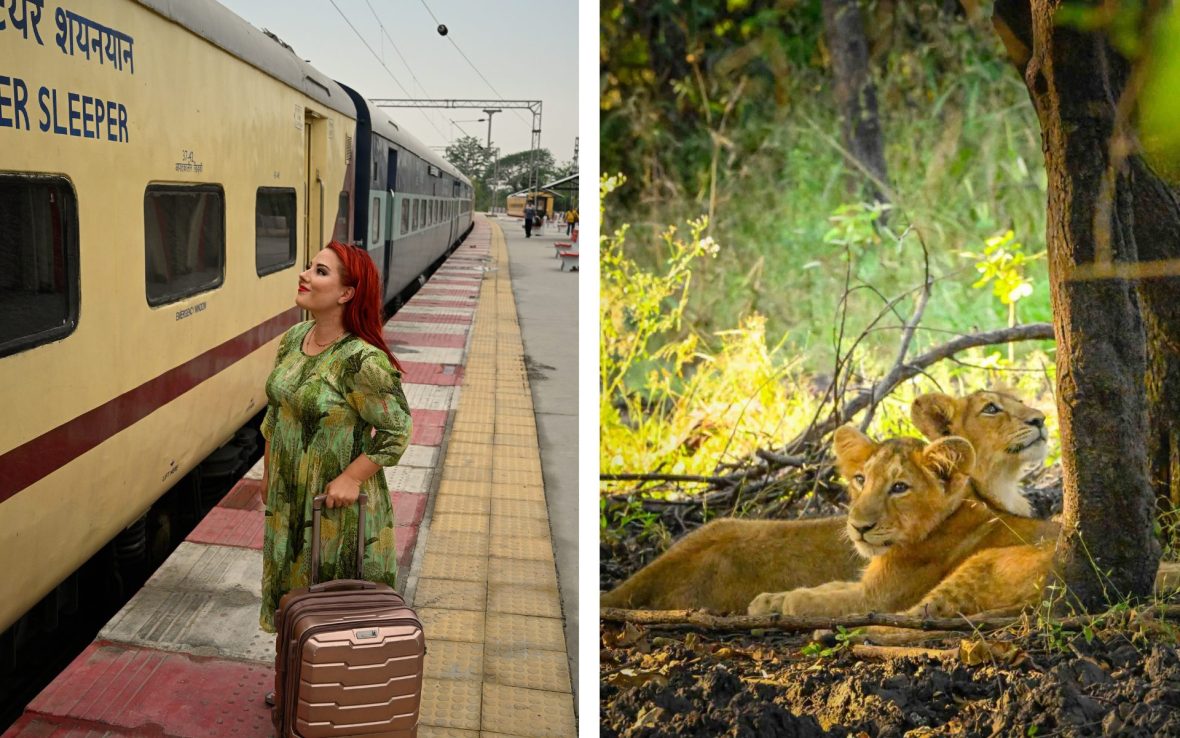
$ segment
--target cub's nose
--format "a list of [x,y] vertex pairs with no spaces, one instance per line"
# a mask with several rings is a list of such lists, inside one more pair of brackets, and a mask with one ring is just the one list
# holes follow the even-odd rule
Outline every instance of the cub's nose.
[[875,527],[876,523],[871,523],[864,525],[858,525],[854,523],[850,523],[862,538],[864,535]]
[[1044,426],[1044,418],[1040,416],[1029,419],[1026,423],[1039,429],[1042,429]]

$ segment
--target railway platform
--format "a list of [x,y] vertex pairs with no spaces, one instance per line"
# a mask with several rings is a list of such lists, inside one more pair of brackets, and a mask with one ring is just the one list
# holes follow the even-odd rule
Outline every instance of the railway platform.
[[[571,316],[576,330],[576,287],[555,287],[530,263],[544,252],[520,247],[510,225],[477,215],[473,231],[429,281],[385,326],[385,337],[406,369],[404,384],[414,421],[411,444],[399,466],[385,470],[398,520],[399,584],[423,621],[428,647],[419,732],[421,738],[576,736],[573,679],[577,672],[576,635],[576,605],[576,334],[549,325],[555,312]],[[274,638],[258,628],[263,518],[260,463],[228,493],[82,654],[28,705],[3,738],[144,735],[167,737],[270,736],[273,732],[263,694],[273,687]]]

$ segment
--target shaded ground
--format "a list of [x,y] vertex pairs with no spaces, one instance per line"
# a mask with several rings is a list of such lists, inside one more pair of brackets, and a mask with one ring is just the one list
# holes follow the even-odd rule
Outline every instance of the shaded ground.
[[[903,657],[886,660],[861,657],[846,648],[824,658],[800,653],[808,639],[772,635],[723,637],[642,632],[635,643],[603,648],[600,733],[603,737],[650,738],[664,736],[864,736],[924,738],[928,736],[1180,736],[1180,660],[1174,647],[1160,642],[1131,642],[1126,635],[1113,632],[1087,640],[1081,635],[1054,644],[1037,634],[1017,641],[1029,647],[1005,652],[1006,664],[990,659],[972,666],[962,658]],[[604,642],[613,642],[615,627],[604,630]]]
[[[658,736],[853,736],[921,738],[944,736],[1180,736],[1180,662],[1171,625],[1131,614],[1124,621],[1087,633],[1069,633],[1031,619],[1022,629],[987,635],[983,652],[961,650],[962,636],[926,644],[943,650],[943,654],[885,657],[829,640],[825,648],[809,645],[811,637],[774,632],[725,634],[607,624],[600,626],[601,735],[607,738],[652,738]],[[660,510],[660,525],[653,526],[653,517],[625,509],[611,519],[601,545],[600,587],[606,591],[666,548],[671,541],[700,523],[701,511],[690,506]],[[1038,478],[1027,492],[1039,513],[1046,516],[1060,510],[1060,475],[1052,471]],[[811,504],[806,515],[838,512],[834,503]],[[806,504],[801,501],[786,517],[797,517]]]

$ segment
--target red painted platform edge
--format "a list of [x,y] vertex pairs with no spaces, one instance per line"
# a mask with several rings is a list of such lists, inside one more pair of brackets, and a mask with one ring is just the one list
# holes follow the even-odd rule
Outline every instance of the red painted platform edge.
[[113,726],[69,718],[56,718],[49,716],[24,713],[0,738],[105,738],[109,736],[133,736],[158,735],[162,738],[171,738],[161,733],[155,734],[147,734],[140,730],[123,730]]
[[217,505],[220,507],[241,510],[263,511],[265,506],[262,497],[262,481],[242,477]]
[[170,652],[100,640],[89,645],[59,676],[28,705],[25,715],[31,718],[42,717],[61,723],[71,721],[102,726],[123,734],[193,738],[233,731],[239,735],[270,735],[269,712],[260,699],[273,679],[273,670],[266,666],[217,658]]
[[185,539],[189,542],[249,548],[261,551],[263,543],[265,516],[262,511],[236,509],[225,507],[213,507]]
[[391,491],[394,517],[395,524],[399,527],[419,526],[423,518],[427,500],[427,494],[423,493],[396,491]]

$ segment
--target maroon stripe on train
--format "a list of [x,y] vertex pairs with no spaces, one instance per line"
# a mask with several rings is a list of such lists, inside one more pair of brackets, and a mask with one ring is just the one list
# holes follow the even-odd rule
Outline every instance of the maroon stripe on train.
[[300,309],[292,308],[111,400],[15,448],[0,456],[0,503],[80,456],[248,355],[299,321]]

